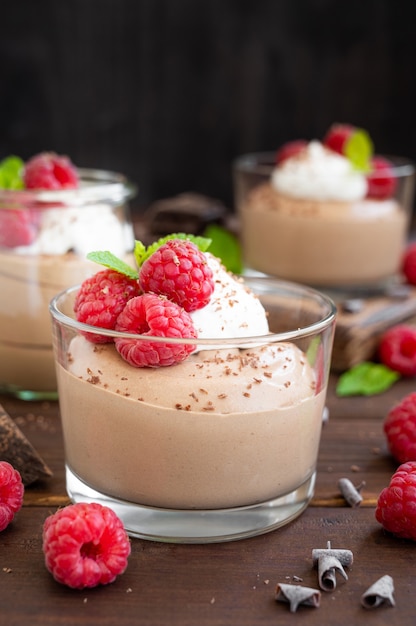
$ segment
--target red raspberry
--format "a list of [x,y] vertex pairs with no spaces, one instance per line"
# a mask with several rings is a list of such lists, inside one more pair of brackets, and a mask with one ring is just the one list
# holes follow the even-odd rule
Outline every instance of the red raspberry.
[[43,528],[43,549],[45,556],[45,565],[56,581],[76,589],[108,584],[114,581],[118,575],[125,571],[131,548],[129,539],[121,521],[111,509],[97,503],[76,503],[59,510],[45,520]]
[[24,185],[28,189],[49,189],[53,190],[78,188],[79,182],[77,170],[68,157],[58,155],[52,152],[49,153],[45,152],[31,158],[26,164],[24,169],[23,176]]
[[277,165],[280,165],[284,161],[299,154],[307,145],[307,140],[295,140],[286,143],[278,149],[276,153],[275,160]]
[[[146,293],[130,300],[118,318],[116,327],[117,331],[133,333],[148,336],[176,338],[196,338],[197,334],[191,317],[182,307],[164,297],[149,293]],[[190,353],[194,351],[196,346],[191,344],[179,344],[116,338],[115,343],[116,349],[127,362],[136,367],[152,367],[169,366],[183,361]]]
[[344,156],[344,148],[347,141],[356,130],[355,126],[344,124],[333,124],[327,132],[323,140],[323,144],[328,148]]
[[[113,330],[119,315],[124,308],[128,300],[140,294],[141,290],[137,281],[112,269],[106,269],[97,273],[83,282],[75,299],[74,308],[77,321],[98,327]],[[101,343],[112,342],[111,338],[104,335],[96,335],[88,332],[85,336],[93,343]]]
[[0,531],[2,531],[8,526],[22,506],[24,493],[24,486],[19,472],[14,469],[12,465],[5,461],[0,461]]
[[393,166],[391,162],[384,158],[379,156],[375,156],[371,160],[370,164],[372,169],[371,173],[367,177],[368,188],[367,197],[380,200],[386,199],[392,197],[396,191],[397,180],[394,174]]
[[0,209],[0,246],[11,248],[19,246],[28,246],[34,241],[37,231],[36,223],[33,214],[28,210]]
[[171,239],[162,245],[147,259],[143,263],[140,269],[139,282],[143,291],[163,295],[180,305],[189,312],[199,309],[207,305],[214,290],[213,272],[208,264],[205,256],[194,243],[188,240]]
[[404,463],[408,461],[416,461],[416,393],[411,393],[405,397],[395,406],[390,410],[384,422],[384,430],[392,456],[400,463]]
[[402,272],[405,277],[407,282],[412,285],[416,285],[416,242],[408,245],[405,251],[402,261]]
[[377,521],[381,523],[385,530],[399,537],[416,541],[416,462],[410,461],[399,466],[392,478],[389,486],[382,491],[379,497],[375,514]]
[[385,365],[405,376],[416,376],[416,328],[403,324],[397,325],[386,331],[381,337],[378,350],[381,362]]

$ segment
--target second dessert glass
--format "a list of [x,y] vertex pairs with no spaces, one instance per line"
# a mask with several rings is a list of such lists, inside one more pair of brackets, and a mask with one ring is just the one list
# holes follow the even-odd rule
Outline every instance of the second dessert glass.
[[49,305],[53,322],[54,346],[65,447],[67,491],[73,502],[99,502],[112,508],[120,517],[130,535],[145,539],[183,543],[204,543],[228,541],[265,533],[289,522],[303,511],[313,496],[336,313],[332,300],[312,289],[263,277],[246,279],[246,285],[258,296],[269,315],[270,335],[226,339],[192,339],[193,353],[183,362],[169,367],[135,368],[121,359],[112,343],[98,344],[87,341],[85,334],[105,335],[111,338],[123,337],[136,341],[189,344],[190,340],[149,337],[104,330],[77,322],[73,313],[73,304],[78,288],[74,287],[57,295]]
[[107,171],[79,169],[80,185],[78,189],[52,191],[48,190],[0,190],[0,300],[0,392],[8,393],[27,400],[56,398],[57,390],[48,304],[56,293],[94,273],[97,266],[86,258],[87,253],[103,245],[119,256],[127,259],[134,247],[134,237],[128,202],[137,190],[123,175]]
[[[248,268],[276,276],[281,279],[295,281],[323,289],[356,289],[382,288],[394,279],[399,270],[407,237],[413,202],[415,169],[412,163],[402,158],[389,157],[395,192],[387,199],[334,200],[328,199],[320,200],[298,194],[297,182],[293,182],[287,193],[278,192],[272,184],[272,176],[276,166],[276,154],[271,152],[244,155],[236,160],[233,167],[235,200],[240,220],[244,259]],[[314,176],[314,164],[309,173],[315,186],[319,184],[319,179]]]

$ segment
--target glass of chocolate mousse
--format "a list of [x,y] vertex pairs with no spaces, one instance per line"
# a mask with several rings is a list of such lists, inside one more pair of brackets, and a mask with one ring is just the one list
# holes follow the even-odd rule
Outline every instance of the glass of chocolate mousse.
[[[126,331],[121,316],[131,322],[133,311],[140,317],[152,299],[159,298],[165,307],[167,298],[149,292],[131,297],[113,330],[80,322],[75,315],[80,287],[73,287],[55,296],[50,305],[65,450],[67,491],[73,502],[99,502],[112,508],[120,516],[129,534],[143,539],[181,543],[205,543],[229,541],[265,533],[292,521],[305,509],[313,496],[336,313],[332,300],[314,289],[267,277],[238,278],[225,271],[218,259],[206,253],[216,285],[208,303],[190,314],[193,336],[167,336],[145,323],[136,332]],[[160,313],[155,323],[161,328]]]
[[291,142],[276,153],[269,152],[244,155],[237,159],[233,166],[235,202],[239,217],[244,258],[247,268],[327,290],[380,290],[397,281],[407,238],[413,203],[415,170],[412,163],[403,158],[370,156],[357,165],[345,155],[336,143],[332,144],[330,140],[305,142]]
[[[97,248],[98,240],[121,257],[131,255],[134,245],[134,236],[130,218],[128,201],[135,193],[135,188],[120,174],[98,170],[76,169],[76,183],[62,187],[53,181],[34,180],[32,187],[26,188],[23,183],[19,189],[0,189],[0,326],[0,392],[12,394],[26,400],[57,398],[57,388],[48,305],[54,294],[94,273],[96,265],[85,258],[88,252]],[[45,174],[45,161],[60,159],[55,155],[42,155],[40,170]],[[50,188],[37,188],[44,185]]]

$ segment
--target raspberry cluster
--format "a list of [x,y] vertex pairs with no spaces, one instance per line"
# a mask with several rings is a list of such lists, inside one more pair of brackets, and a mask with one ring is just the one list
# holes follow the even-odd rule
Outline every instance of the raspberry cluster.
[[[78,171],[68,157],[51,152],[43,152],[29,159],[26,164],[21,161],[22,167],[14,181],[14,187],[7,187],[7,189],[39,190],[59,190],[74,189],[79,186]],[[30,245],[35,240],[39,218],[39,211],[28,206],[24,209],[10,208],[0,208],[0,246],[11,248]],[[2,162],[4,168],[10,167],[7,162],[16,162],[17,157],[10,157]]]
[[[369,161],[369,173],[366,175],[368,188],[367,191],[367,197],[372,199],[381,200],[392,197],[395,192],[397,182],[394,172],[392,163],[388,160],[378,155],[372,155]],[[329,129],[325,135],[322,142],[325,147],[336,153],[346,156],[348,152],[347,147],[350,140],[360,129],[352,125],[346,124],[334,124]],[[285,144],[276,152],[276,163],[279,164],[288,158],[290,158],[302,152],[308,144],[304,139],[298,139]]]
[[392,476],[389,486],[380,493],[375,514],[377,520],[383,527],[386,531],[390,532],[399,537],[416,541],[416,461],[410,461],[401,465]]
[[0,461],[0,531],[3,531],[12,521],[15,515],[20,509],[23,503],[24,487],[20,473],[9,463],[5,461]]
[[[74,308],[77,321],[93,326],[120,332],[160,338],[197,339],[197,334],[190,313],[207,305],[214,290],[213,273],[204,254],[193,241],[173,237],[162,243],[142,262],[137,279],[111,269],[105,269],[84,281],[77,295]],[[183,361],[196,348],[193,343],[175,343],[116,337],[114,343],[117,350],[126,361],[136,367],[153,367],[168,366]],[[105,335],[85,331],[84,336],[95,344],[113,340]]]
[[131,549],[129,538],[120,519],[110,508],[97,503],[77,503],[66,507],[49,516],[44,522],[43,533],[43,549],[45,557],[45,565],[56,581],[75,589],[83,589],[111,583],[126,570]]

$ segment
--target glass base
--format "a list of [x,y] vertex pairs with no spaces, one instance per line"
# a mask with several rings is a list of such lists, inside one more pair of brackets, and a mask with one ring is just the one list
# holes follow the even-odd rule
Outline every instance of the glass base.
[[120,517],[128,534],[132,537],[149,540],[172,543],[201,544],[231,541],[267,533],[288,523],[300,515],[307,506],[313,496],[316,477],[316,473],[294,491],[275,499],[250,506],[216,510],[178,510],[155,508],[113,498],[92,489],[78,478],[67,466],[66,471],[66,486],[68,494],[73,502],[97,502],[110,508]]
[[48,391],[35,391],[22,389],[16,386],[4,384],[0,384],[0,394],[9,395],[13,396],[18,399],[26,401],[54,401],[58,400],[58,393],[56,390]]

